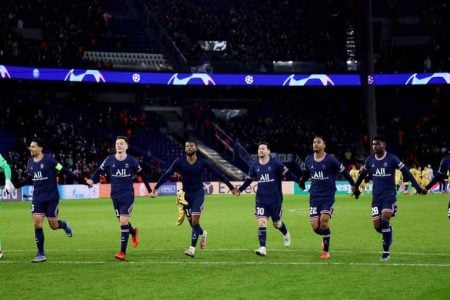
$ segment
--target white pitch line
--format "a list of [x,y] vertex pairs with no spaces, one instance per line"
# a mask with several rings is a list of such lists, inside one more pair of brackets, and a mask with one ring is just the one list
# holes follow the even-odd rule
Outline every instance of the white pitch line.
[[[48,261],[42,264],[90,265],[101,265],[105,264],[126,265],[187,265],[185,264],[193,265],[231,265],[235,266],[242,265],[252,265],[263,266],[267,265],[274,266],[272,265],[283,266],[283,265],[290,266],[307,266],[311,265],[316,266],[368,266],[403,267],[444,268],[450,268],[450,264],[437,264],[415,263],[394,263],[390,262],[368,263],[357,263],[351,262],[347,263],[341,262],[274,262],[267,261],[261,262],[249,262],[227,261],[192,261],[194,260],[186,261],[127,261],[123,262],[111,261],[59,261]],[[31,265],[30,261],[14,261],[2,260],[0,264],[26,264]]]
[[[394,255],[417,256],[450,256],[450,253],[437,253],[415,252],[395,252],[395,251],[391,253]],[[55,253],[71,251],[76,252],[98,252],[96,251],[110,252],[114,250],[110,248],[101,248],[93,249],[85,248],[87,249],[82,249],[46,250],[46,252]],[[208,248],[201,251],[210,252],[254,252],[254,249],[234,248],[233,249],[221,248],[213,249],[215,248]],[[272,249],[268,248],[267,251],[272,252],[283,252],[287,253],[291,252],[306,253],[317,253],[318,251],[313,250],[291,249]],[[380,254],[380,252],[370,251],[361,251],[339,250],[333,250],[330,252],[334,253],[353,254],[357,255],[366,254]],[[169,252],[167,251],[176,252],[183,251],[184,248],[177,249],[133,249],[132,252]],[[18,253],[35,252],[34,249],[4,249],[4,253]]]

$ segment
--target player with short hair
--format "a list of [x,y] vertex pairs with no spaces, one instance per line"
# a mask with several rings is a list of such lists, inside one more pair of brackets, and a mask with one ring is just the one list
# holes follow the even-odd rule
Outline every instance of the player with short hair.
[[[427,185],[425,188],[428,191],[434,184],[444,180],[450,170],[450,154],[446,155],[441,161],[437,172],[432,179]],[[450,202],[449,200],[448,209],[448,216],[450,222]]]
[[180,173],[185,199],[189,203],[185,208],[186,216],[192,228],[191,239],[191,244],[188,249],[184,252],[186,256],[194,257],[198,238],[201,237],[200,249],[204,249],[206,246],[207,231],[200,226],[200,219],[204,206],[203,174],[205,170],[209,170],[217,176],[223,182],[227,185],[234,195],[239,193],[225,176],[218,171],[209,160],[201,158],[197,154],[197,145],[196,141],[192,139],[188,139],[185,143],[185,150],[186,156],[181,157],[176,159],[163,175],[158,180],[151,194],[151,197],[156,197],[158,188],[175,172]]
[[[0,168],[3,169],[5,176],[5,183],[4,188],[10,195],[15,189],[15,188],[11,180],[11,169],[9,165],[2,155],[0,153]],[[0,258],[1,260],[4,256],[3,251],[2,253],[1,236],[1,232],[0,234]]]
[[395,216],[397,210],[396,197],[395,174],[395,169],[400,169],[405,180],[410,182],[416,189],[418,194],[426,194],[426,192],[417,182],[404,164],[397,156],[386,151],[386,142],[383,136],[375,136],[372,141],[372,146],[374,153],[367,157],[361,173],[353,189],[354,192],[359,186],[359,185],[367,174],[371,173],[373,177],[373,181],[372,218],[375,230],[382,234],[382,238],[383,252],[381,258],[382,262],[390,259],[390,254],[389,250],[392,243],[393,230],[390,224],[391,217]]
[[[320,258],[327,259],[330,257],[330,244],[331,234],[329,222],[334,210],[336,187],[336,179],[338,174],[342,174],[353,188],[355,183],[345,167],[333,156],[325,152],[326,144],[324,138],[320,136],[316,136],[313,140],[313,154],[306,157],[304,164],[302,166],[303,173],[300,180],[300,187],[305,190],[305,182],[311,178],[311,186],[309,191],[310,195],[310,220],[313,231],[322,237],[322,252]],[[360,193],[359,189],[353,192],[358,199]]]
[[278,159],[270,156],[270,145],[266,142],[260,142],[258,145],[258,160],[251,164],[248,174],[243,184],[238,188],[240,192],[244,191],[254,180],[258,181],[258,187],[255,199],[255,210],[254,214],[258,224],[258,230],[259,248],[255,250],[256,255],[263,256],[267,255],[266,245],[267,229],[267,222],[268,218],[272,219],[273,226],[283,234],[284,246],[291,246],[291,237],[288,229],[282,219],[282,205],[283,201],[282,184],[283,177],[289,176],[298,182],[298,178]]
[[121,236],[120,251],[114,255],[115,258],[122,261],[126,259],[126,253],[129,236],[131,233],[133,247],[137,248],[139,244],[138,234],[139,230],[136,226],[134,229],[129,220],[132,212],[134,201],[134,191],[133,184],[134,176],[138,175],[142,177],[143,183],[150,194],[152,190],[138,161],[132,156],[126,153],[129,146],[127,137],[123,136],[117,136],[115,142],[115,148],[116,152],[106,157],[102,163],[86,182],[91,185],[100,180],[100,174],[105,173],[109,175],[111,182],[111,197],[115,213],[120,224]]
[[55,160],[55,158],[50,154],[43,152],[44,148],[44,140],[34,137],[31,141],[29,148],[31,156],[27,164],[27,178],[18,185],[22,186],[26,183],[32,182],[34,187],[32,199],[31,211],[34,222],[35,234],[35,238],[38,252],[31,263],[39,263],[47,260],[44,250],[44,240],[43,223],[44,217],[47,217],[50,227],[54,230],[63,229],[68,237],[72,237],[73,233],[72,229],[66,221],[58,219],[58,213],[59,195],[57,185],[57,173],[63,174],[74,180],[82,182],[84,181],[78,177]]

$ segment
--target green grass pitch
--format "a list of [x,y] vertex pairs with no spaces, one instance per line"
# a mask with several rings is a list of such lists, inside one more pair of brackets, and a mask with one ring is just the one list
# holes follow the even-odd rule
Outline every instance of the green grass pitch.
[[327,262],[319,259],[321,238],[312,232],[309,221],[307,196],[285,195],[283,218],[293,237],[292,247],[284,248],[281,233],[270,226],[268,230],[267,257],[257,257],[253,251],[258,247],[256,222],[253,217],[254,198],[250,196],[207,196],[205,210],[201,220],[202,227],[208,231],[208,247],[203,250],[197,249],[195,258],[186,257],[183,253],[190,243],[190,228],[187,223],[179,227],[175,226],[177,211],[174,197],[137,198],[131,220],[133,225],[140,228],[140,247],[134,250],[129,243],[127,262],[116,261],[112,256],[118,251],[120,231],[109,199],[91,200],[63,200],[60,204],[60,218],[68,220],[74,231],[74,236],[68,239],[62,230],[52,231],[47,224],[44,228],[47,262],[39,264],[30,263],[36,251],[32,221],[29,210],[31,203],[2,203],[0,226],[5,257],[0,263],[0,299],[244,299],[448,299],[450,294],[450,223],[447,218],[447,204],[449,199],[448,195],[398,196],[399,214],[393,219],[394,237],[390,262],[380,262],[381,236],[373,230],[370,214],[370,195],[364,195],[358,201],[347,196],[337,196],[332,222],[331,257]]

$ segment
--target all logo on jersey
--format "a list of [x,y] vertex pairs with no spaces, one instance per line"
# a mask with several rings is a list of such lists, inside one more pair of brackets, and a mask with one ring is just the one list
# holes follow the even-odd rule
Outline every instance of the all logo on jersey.
[[324,177],[324,175],[322,171],[316,171],[318,172],[314,172],[312,176],[313,179],[323,179]]
[[36,171],[38,172],[34,172],[33,175],[33,180],[38,180],[43,178],[42,173],[41,171]]
[[262,182],[266,182],[271,181],[270,178],[269,174],[267,173],[265,174],[261,174],[259,181]]
[[381,176],[386,175],[386,169],[384,168],[376,168],[375,175],[377,176]]
[[127,176],[127,174],[126,169],[117,169],[116,173],[114,174],[119,177],[123,176]]

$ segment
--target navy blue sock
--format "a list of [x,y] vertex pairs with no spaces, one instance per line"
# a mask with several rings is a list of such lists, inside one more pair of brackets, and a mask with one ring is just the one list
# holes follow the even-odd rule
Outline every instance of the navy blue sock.
[[286,235],[288,230],[287,229],[287,228],[284,222],[283,222],[281,227],[279,228],[278,228],[284,236],[285,235]]
[[313,229],[316,234],[321,235],[322,235],[322,230],[319,228],[315,229]]
[[389,252],[389,248],[391,244],[392,240],[392,232],[389,221],[385,220],[381,220],[381,230],[383,238],[383,251],[385,252]]
[[44,255],[44,237],[43,228],[35,228],[35,239],[39,255]]
[[58,220],[58,226],[60,226],[56,229],[61,229],[66,230],[67,226],[66,222],[62,220]]
[[450,218],[450,202],[449,200],[448,211],[448,218]]
[[200,225],[201,224],[195,224],[193,225],[192,226],[191,246],[195,248],[198,240],[199,235],[201,235],[203,234],[203,230]]
[[258,234],[259,242],[261,247],[265,247],[266,245],[267,230],[266,227],[259,227],[258,230]]
[[128,223],[129,227],[129,232],[133,237],[135,234],[135,232],[134,228],[133,228],[131,223]]
[[121,252],[122,252],[126,253],[127,245],[129,237],[129,224],[125,224],[127,225],[121,225]]
[[331,234],[331,232],[329,228],[323,230],[321,230],[323,239],[323,251],[324,251],[328,252],[329,250]]

